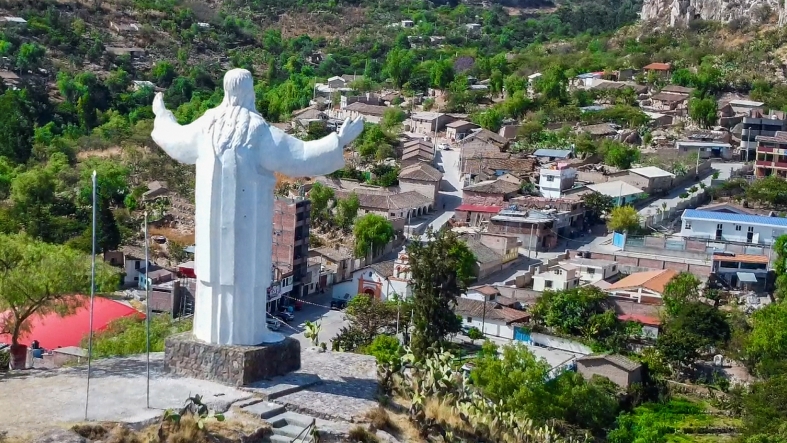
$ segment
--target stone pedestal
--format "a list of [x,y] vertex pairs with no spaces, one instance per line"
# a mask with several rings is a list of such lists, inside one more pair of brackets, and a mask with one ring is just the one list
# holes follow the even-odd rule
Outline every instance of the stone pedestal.
[[166,339],[165,346],[164,367],[168,372],[183,376],[214,381],[235,386],[244,386],[258,381],[275,377],[300,369],[301,365],[301,350],[299,341],[288,337],[278,343],[255,346],[216,345],[199,341],[190,332],[172,336]]

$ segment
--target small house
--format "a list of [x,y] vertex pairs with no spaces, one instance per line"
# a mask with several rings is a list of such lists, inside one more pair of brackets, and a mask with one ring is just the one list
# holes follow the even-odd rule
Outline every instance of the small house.
[[610,296],[635,301],[639,303],[657,305],[661,305],[663,301],[663,295],[665,287],[673,277],[678,276],[678,271],[670,269],[657,270],[633,273],[613,284],[605,290]]
[[642,382],[642,365],[623,356],[615,354],[603,354],[599,355],[592,355],[581,357],[576,360],[577,368],[577,372],[587,379],[591,379],[594,376],[600,376],[605,377],[623,389],[627,389],[633,384]]
[[469,135],[472,134],[472,130],[479,128],[479,126],[473,123],[463,120],[456,120],[447,124],[446,125],[446,136],[449,140],[458,141],[463,139]]
[[564,263],[551,268],[543,272],[541,272],[533,276],[533,290],[540,292],[547,290],[557,291],[571,289],[580,286],[580,279],[578,273],[578,268],[572,264]]
[[652,74],[660,78],[670,78],[672,71],[672,67],[670,63],[665,63],[655,62],[647,65],[643,67],[643,72],[648,75]]

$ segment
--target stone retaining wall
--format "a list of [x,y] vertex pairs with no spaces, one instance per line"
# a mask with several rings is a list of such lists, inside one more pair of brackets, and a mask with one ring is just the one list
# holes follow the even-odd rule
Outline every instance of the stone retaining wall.
[[288,337],[279,343],[256,346],[229,346],[209,344],[196,340],[190,332],[168,337],[165,344],[164,366],[166,371],[178,375],[213,381],[235,386],[242,386],[288,373],[301,368],[301,354],[300,343],[296,340]]

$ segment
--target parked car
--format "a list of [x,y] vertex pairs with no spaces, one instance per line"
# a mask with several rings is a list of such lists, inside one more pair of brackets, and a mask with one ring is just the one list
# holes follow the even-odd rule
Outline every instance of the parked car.
[[303,301],[298,299],[299,300],[295,300],[294,304],[294,308],[297,312],[298,311],[302,310],[304,304]]
[[441,150],[450,150],[450,146],[446,143],[442,143],[438,145],[438,148]]
[[294,320],[294,315],[288,311],[287,310],[283,310],[278,313],[277,318],[287,323],[288,323]]
[[266,317],[266,321],[269,329],[273,331],[275,331],[279,330],[281,323],[282,322],[269,314],[267,314]]
[[343,310],[347,305],[347,300],[337,299],[332,299],[331,302],[331,309]]

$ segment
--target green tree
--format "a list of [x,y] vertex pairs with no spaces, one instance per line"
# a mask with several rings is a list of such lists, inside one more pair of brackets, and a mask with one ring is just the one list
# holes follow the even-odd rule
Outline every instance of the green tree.
[[16,65],[18,69],[25,71],[30,70],[34,70],[40,67],[41,62],[46,54],[45,48],[37,43],[33,42],[31,43],[22,43],[17,54]]
[[471,327],[468,331],[467,335],[468,337],[471,341],[471,343],[473,343],[477,340],[483,339],[484,335],[479,329],[475,327]]
[[372,344],[375,338],[381,334],[392,335],[396,333],[398,307],[396,303],[391,301],[383,301],[365,294],[358,294],[348,303],[346,311],[348,325],[342,328],[333,340],[334,348],[349,352],[360,350]]
[[544,125],[540,121],[534,120],[530,120],[523,122],[518,131],[518,137],[522,139],[525,142],[531,145],[540,142],[544,137]]
[[30,156],[33,146],[34,124],[35,119],[29,102],[26,98],[24,91],[16,91],[8,89],[0,97],[0,156],[6,157],[16,163],[24,163]]
[[392,224],[385,217],[375,214],[367,214],[357,220],[353,229],[355,240],[355,253],[356,257],[362,257],[366,256],[371,252],[370,247],[378,251],[387,244],[394,236],[394,230]]
[[[0,309],[7,313],[0,319],[0,333],[9,335],[14,346],[18,345],[20,337],[27,332],[30,325],[28,321],[34,314],[45,315],[52,313],[66,315],[73,312],[82,305],[84,298],[74,295],[90,293],[91,261],[89,256],[61,245],[54,245],[34,240],[22,234],[16,235],[0,235]],[[99,261],[96,268],[96,283],[98,292],[110,291],[116,288],[119,282],[115,273],[109,266]]]
[[750,388],[748,394],[744,396],[743,409],[743,432],[747,443],[783,443],[783,437],[787,435],[787,398],[787,373],[782,373],[765,380],[754,383]]
[[714,307],[702,302],[684,302],[678,312],[667,320],[657,340],[656,348],[666,361],[673,365],[673,369],[679,372],[694,365],[695,360],[704,357],[709,359],[711,350],[726,343],[730,339],[731,333],[730,327],[726,320],[726,315]]
[[612,197],[596,192],[591,192],[582,196],[582,200],[586,211],[585,216],[589,225],[593,225],[600,222],[605,214],[611,213],[612,210],[615,205],[615,201]]
[[605,152],[604,157],[605,164],[616,167],[620,169],[629,169],[633,163],[639,161],[641,152],[636,147],[624,145],[625,144],[609,140],[605,140],[602,144],[601,150]]
[[499,131],[503,121],[503,117],[499,110],[495,108],[489,108],[489,109],[474,114],[472,118],[473,122],[485,129],[495,132]]
[[345,230],[349,230],[356,218],[360,204],[358,196],[353,192],[348,197],[337,201],[336,221],[339,227]]
[[314,184],[309,192],[309,198],[311,202],[311,218],[315,220],[320,220],[327,221],[330,217],[329,204],[335,197],[333,189],[329,187],[325,186],[320,183],[314,183]]
[[454,72],[453,65],[450,60],[441,60],[439,61],[435,61],[430,67],[430,83],[433,88],[445,90],[454,78]]
[[696,97],[689,100],[688,110],[690,118],[703,128],[707,128],[712,126],[716,123],[718,116],[717,101],[713,98],[696,98]]
[[442,343],[448,334],[457,333],[461,327],[461,323],[452,310],[457,298],[466,288],[471,278],[475,262],[475,257],[466,244],[450,231],[440,231],[436,233],[428,229],[424,241],[415,241],[406,246],[411,272],[411,281],[414,319],[414,331],[411,343],[412,352],[420,359],[430,353],[429,349]]
[[699,288],[701,283],[695,275],[687,272],[682,272],[670,280],[665,286],[663,295],[663,299],[667,315],[673,317],[679,314],[684,305],[688,302],[698,301],[700,293]]
[[766,377],[781,373],[787,374],[787,303],[781,302],[771,304],[753,313],[751,318],[752,330],[745,345],[745,352],[751,361],[751,365],[755,367],[760,375]]
[[155,84],[160,87],[165,88],[169,87],[178,75],[174,66],[169,61],[160,61],[154,65],[151,71],[151,75]]
[[636,233],[640,228],[640,224],[639,215],[635,208],[626,205],[615,207],[611,212],[608,218],[607,225],[610,230],[619,232]]
[[380,127],[385,131],[391,132],[395,132],[399,128],[406,118],[405,112],[400,109],[396,108],[388,108],[384,113],[382,118],[380,122]]
[[401,88],[408,80],[415,67],[415,57],[413,52],[407,49],[398,48],[389,51],[385,61],[384,72],[393,80],[394,84],[397,88]]

